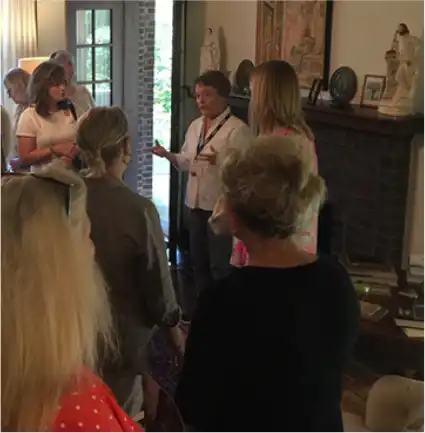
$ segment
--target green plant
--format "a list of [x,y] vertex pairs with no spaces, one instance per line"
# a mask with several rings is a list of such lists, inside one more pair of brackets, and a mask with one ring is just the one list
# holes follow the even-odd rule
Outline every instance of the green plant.
[[155,78],[154,83],[154,103],[159,105],[165,113],[171,113],[171,76],[170,59],[163,59],[161,56],[160,49],[156,44],[154,51],[154,66],[155,70],[154,73]]

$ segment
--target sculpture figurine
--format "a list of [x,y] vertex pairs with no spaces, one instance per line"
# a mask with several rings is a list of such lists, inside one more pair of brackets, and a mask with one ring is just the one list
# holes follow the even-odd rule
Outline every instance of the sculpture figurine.
[[387,71],[386,88],[378,110],[382,114],[393,116],[405,116],[415,114],[414,104],[416,91],[417,91],[419,75],[420,39],[411,35],[409,30],[406,24],[400,23],[393,39],[391,49],[386,52],[385,59],[387,63]]
[[207,28],[205,34],[204,43],[201,48],[200,61],[200,75],[209,70],[220,70],[220,54],[219,41],[217,36],[211,28]]

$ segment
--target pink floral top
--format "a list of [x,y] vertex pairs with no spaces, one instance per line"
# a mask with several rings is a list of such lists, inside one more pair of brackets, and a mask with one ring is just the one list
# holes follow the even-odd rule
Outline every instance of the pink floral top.
[[[313,221],[309,230],[302,234],[302,237],[304,250],[312,254],[315,254],[317,249],[317,239],[318,217],[317,215]],[[241,240],[235,239],[234,242],[233,251],[230,262],[233,266],[240,267],[248,265],[248,253],[245,245]],[[314,164],[314,169],[317,174],[318,169],[317,156],[314,141],[308,140],[311,148],[311,152]],[[287,136],[293,134],[293,131],[287,128],[276,128],[272,134],[275,135],[282,135]]]

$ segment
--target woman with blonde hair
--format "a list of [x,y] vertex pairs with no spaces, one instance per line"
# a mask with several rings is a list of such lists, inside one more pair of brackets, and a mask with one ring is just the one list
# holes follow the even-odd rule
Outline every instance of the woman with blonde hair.
[[65,71],[67,83],[67,92],[68,96],[74,105],[77,113],[78,117],[95,106],[92,96],[86,87],[75,83],[74,78],[74,67],[71,53],[65,50],[59,50],[50,54],[50,60],[54,61],[63,67]]
[[[317,158],[314,143],[314,136],[311,130],[305,122],[298,78],[292,66],[287,62],[279,60],[271,60],[259,65],[255,68],[251,77],[250,124],[260,135],[300,136],[300,150],[309,152],[312,170],[317,173]],[[316,253],[317,239],[317,216],[315,216],[303,237],[300,239],[305,249],[312,253]],[[247,265],[248,258],[243,242],[235,242],[231,263],[237,266]]]
[[3,82],[9,96],[17,106],[15,113],[15,128],[19,121],[21,115],[29,105],[27,90],[30,78],[30,74],[24,70],[20,68],[14,68],[9,70],[5,76]]
[[77,143],[88,168],[85,180],[88,190],[88,212],[91,222],[91,237],[96,248],[96,257],[110,289],[110,296],[116,330],[120,339],[120,359],[116,362],[108,360],[103,367],[103,378],[111,388],[121,405],[132,415],[140,411],[143,395],[139,376],[147,371],[147,347],[156,326],[169,329],[171,338],[177,350],[182,354],[184,349],[184,338],[179,329],[180,313],[170,275],[163,233],[158,213],[152,201],[131,191],[122,179],[131,159],[131,144],[127,119],[123,111],[119,107],[108,108],[98,107],[89,111],[80,121],[77,136]]
[[82,180],[59,162],[35,174],[9,174],[2,176],[1,207],[1,262],[2,266],[1,281],[1,431],[133,431],[139,429],[119,408],[111,393],[95,373],[99,359],[98,348],[99,342],[105,350],[112,347],[111,318],[105,286],[95,266],[93,246],[90,240],[90,223],[86,213],[86,188]]
[[224,187],[224,207],[232,234],[245,243],[250,259],[248,266],[234,269],[230,276],[218,282],[208,291],[201,294],[197,310],[191,324],[182,373],[177,391],[176,400],[185,422],[195,431],[342,431],[340,404],[343,371],[347,363],[357,334],[359,307],[355,291],[348,274],[341,264],[328,257],[318,257],[300,247],[295,238],[302,234],[324,199],[325,187],[323,179],[311,170],[311,155],[300,151],[303,138],[299,136],[264,136],[256,139],[248,148],[231,153],[222,166],[222,180]]

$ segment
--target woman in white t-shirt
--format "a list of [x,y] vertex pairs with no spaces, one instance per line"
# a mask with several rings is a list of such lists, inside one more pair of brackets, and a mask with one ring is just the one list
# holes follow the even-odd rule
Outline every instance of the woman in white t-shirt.
[[51,54],[50,59],[61,65],[65,70],[65,76],[68,84],[67,91],[67,95],[74,105],[78,116],[80,116],[95,106],[92,96],[88,89],[84,86],[74,83],[74,68],[72,60],[72,55],[68,51],[60,50]]
[[30,79],[28,91],[31,105],[22,114],[19,120],[16,131],[19,157],[17,165],[20,167],[27,166],[35,167],[50,162],[53,157],[59,155],[70,162],[77,152],[75,141],[77,120],[74,112],[63,102],[67,100],[65,71],[63,67],[52,61],[48,61],[39,65],[34,71]]

